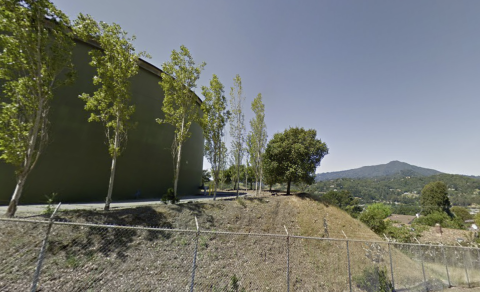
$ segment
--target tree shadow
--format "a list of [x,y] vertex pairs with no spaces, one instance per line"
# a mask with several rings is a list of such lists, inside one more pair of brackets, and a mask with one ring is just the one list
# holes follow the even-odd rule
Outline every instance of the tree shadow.
[[82,210],[76,210],[61,212],[55,221],[71,222],[73,220],[78,223],[110,225],[113,227],[85,225],[74,225],[54,226],[57,234],[50,237],[48,251],[54,254],[60,252],[65,252],[65,259],[67,263],[77,256],[91,257],[99,253],[105,257],[110,257],[114,255],[124,262],[128,256],[127,251],[133,247],[137,246],[141,246],[144,241],[168,240],[172,236],[170,232],[159,230],[150,229],[146,230],[130,228],[119,228],[113,226],[133,226],[167,228],[172,228],[173,226],[165,215],[148,206],[141,207],[106,211]]

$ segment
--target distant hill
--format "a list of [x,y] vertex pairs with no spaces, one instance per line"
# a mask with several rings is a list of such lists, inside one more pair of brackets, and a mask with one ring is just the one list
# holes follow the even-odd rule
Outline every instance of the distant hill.
[[443,173],[436,170],[424,168],[408,164],[403,162],[397,161],[391,161],[390,163],[372,166],[367,166],[355,169],[347,170],[343,171],[322,173],[316,175],[316,181],[324,181],[337,179],[342,178],[369,178],[389,176],[393,176],[397,175],[414,177],[425,176],[430,176]]

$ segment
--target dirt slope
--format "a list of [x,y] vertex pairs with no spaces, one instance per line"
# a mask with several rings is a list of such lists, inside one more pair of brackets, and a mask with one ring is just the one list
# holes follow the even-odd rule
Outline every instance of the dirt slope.
[[[150,226],[176,229],[195,230],[195,216],[202,231],[218,231],[246,233],[237,235],[205,232],[199,234],[196,266],[195,291],[286,291],[287,253],[288,259],[290,287],[295,291],[343,291],[348,289],[348,256],[354,283],[367,267],[379,266],[389,270],[388,245],[350,241],[347,249],[345,238],[378,241],[382,240],[364,225],[336,207],[327,207],[310,199],[293,196],[268,197],[237,200],[152,206],[108,211],[62,211],[56,219],[62,222],[80,222],[121,225]],[[191,276],[196,233],[188,232],[103,228],[66,225],[54,225],[50,239],[40,283],[41,291],[163,291],[188,291]],[[28,289],[31,278],[24,275],[33,272],[39,245],[43,237],[45,226],[19,223],[0,222],[1,231],[0,244],[8,249],[0,258],[0,291],[22,291]],[[412,262],[404,253],[392,251],[398,288],[409,280],[413,285],[422,280],[418,272],[411,276]],[[303,238],[292,237],[251,235],[255,233],[286,234],[285,227],[291,235]],[[325,237],[327,231],[328,237],[340,240],[319,240],[304,237]],[[356,286],[353,291],[360,291]]]

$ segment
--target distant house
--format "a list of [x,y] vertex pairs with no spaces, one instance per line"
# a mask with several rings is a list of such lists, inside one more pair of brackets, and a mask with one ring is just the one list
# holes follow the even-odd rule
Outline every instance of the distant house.
[[407,215],[393,214],[392,215],[386,218],[385,220],[389,220],[392,221],[394,226],[410,225],[412,222],[416,217],[416,216]]

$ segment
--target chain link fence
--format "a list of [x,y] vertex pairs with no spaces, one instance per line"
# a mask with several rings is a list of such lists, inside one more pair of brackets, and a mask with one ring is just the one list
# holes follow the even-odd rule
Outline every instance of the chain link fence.
[[475,248],[363,241],[347,239],[315,238],[289,235],[287,229],[285,234],[262,234],[209,231],[116,226],[69,222],[24,220],[20,219],[0,219],[0,291],[223,291],[227,292],[250,291],[441,291],[453,286],[480,287],[480,250]]

